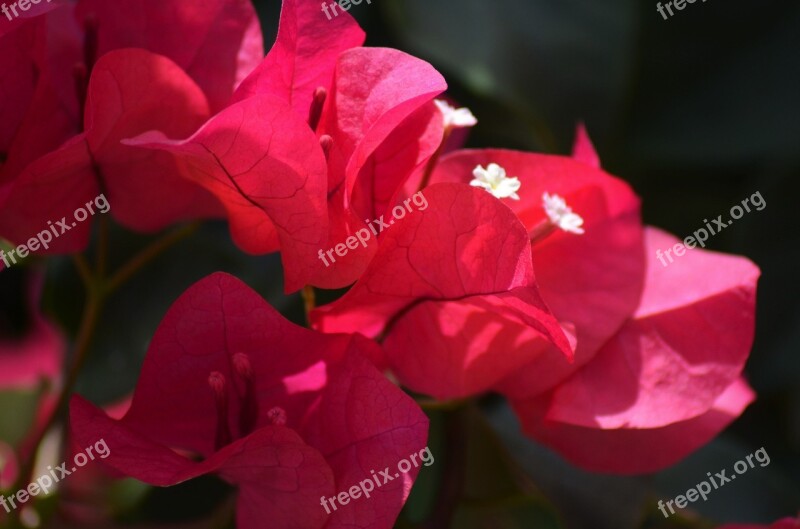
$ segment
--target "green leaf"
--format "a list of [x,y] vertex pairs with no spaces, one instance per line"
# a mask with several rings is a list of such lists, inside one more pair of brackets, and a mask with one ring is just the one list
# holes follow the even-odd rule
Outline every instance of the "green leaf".
[[37,411],[39,399],[39,392],[34,390],[0,391],[0,439],[12,446],[16,446],[24,439],[31,427]]

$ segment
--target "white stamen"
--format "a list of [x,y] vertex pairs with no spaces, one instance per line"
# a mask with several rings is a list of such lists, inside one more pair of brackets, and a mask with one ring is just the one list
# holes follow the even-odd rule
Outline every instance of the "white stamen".
[[516,192],[520,189],[521,183],[517,177],[507,177],[505,169],[495,163],[491,163],[485,168],[479,165],[473,170],[474,179],[470,183],[471,186],[484,188],[497,198],[510,198],[516,201],[520,199]]
[[443,100],[433,100],[443,115],[444,123],[445,128],[456,128],[471,127],[477,124],[477,119],[468,108],[465,107],[457,109]]
[[544,210],[552,223],[564,231],[577,234],[584,234],[582,226],[584,222],[583,218],[577,214],[573,212],[562,197],[556,194],[551,195],[545,192],[542,197]]

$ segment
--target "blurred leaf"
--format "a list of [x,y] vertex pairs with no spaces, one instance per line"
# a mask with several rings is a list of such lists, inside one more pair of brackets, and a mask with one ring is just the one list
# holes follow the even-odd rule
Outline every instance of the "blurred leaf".
[[[690,4],[665,22],[653,5],[626,0],[549,2],[533,0],[462,0],[456,9],[445,0],[395,0],[386,4],[389,20],[405,44],[466,86],[474,96],[487,97],[513,110],[505,114],[506,127],[519,120],[528,123],[537,136],[536,146],[566,151],[577,120],[586,121],[595,140],[609,150],[652,163],[730,164],[772,156],[797,158],[796,147],[800,141],[800,69],[797,65],[797,51],[800,47],[800,4],[778,0],[768,0],[755,6],[747,0]],[[491,125],[495,137],[503,137],[503,123],[483,121],[476,131]]]
[[112,508],[115,513],[123,513],[131,510],[139,504],[150,490],[151,486],[132,478],[124,478],[112,483],[109,492],[109,500]]
[[517,462],[520,468],[556,507],[564,519],[564,527],[571,529],[638,529],[648,497],[652,495],[645,478],[613,476],[586,472],[570,464],[549,449],[537,444],[523,435],[516,417],[506,402],[498,399],[488,410],[489,421]]
[[[558,2],[523,0],[461,0],[456,6],[446,0],[396,0],[386,4],[391,22],[407,46],[462,82],[476,95],[489,97],[510,107],[505,126],[520,120],[529,123],[537,136],[537,144],[550,150],[557,146],[563,151],[570,144],[576,121],[585,120],[607,133],[621,112],[633,57],[635,30],[635,2],[631,0],[610,0],[600,3],[590,0],[565,0]],[[483,120],[477,130],[487,124]]]
[[480,411],[474,408],[469,409],[465,481],[463,492],[464,498],[457,510],[451,527],[461,529],[561,529],[558,516],[552,505],[538,493],[531,481],[526,478]]
[[[416,524],[444,519],[440,510],[443,503],[454,508],[451,527],[455,529],[474,528],[510,529],[519,528],[561,528],[556,511],[552,506],[518,470],[517,465],[477,408],[469,406],[454,410],[429,412],[432,426],[429,445],[437,460],[430,468],[436,468],[436,475],[421,473],[404,513],[404,518]],[[421,490],[425,491],[428,508],[423,516],[419,507],[421,500],[415,496]],[[446,497],[448,488],[455,481],[455,495]],[[433,487],[424,481],[433,478]],[[397,527],[406,527],[401,523]]]
[[35,390],[0,391],[0,439],[12,446],[17,446],[25,437],[32,426],[38,408],[39,392]]
[[466,502],[495,502],[502,500],[513,500],[512,504],[519,500],[520,493],[533,492],[533,486],[517,469],[511,455],[507,453],[504,447],[480,412],[471,408],[469,415],[465,481],[463,491]]

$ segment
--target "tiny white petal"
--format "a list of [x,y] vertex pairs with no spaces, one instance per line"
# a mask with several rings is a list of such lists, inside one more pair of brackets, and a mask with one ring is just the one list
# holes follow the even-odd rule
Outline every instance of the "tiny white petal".
[[519,195],[515,192],[520,189],[521,183],[517,177],[508,177],[504,168],[494,163],[491,163],[485,168],[479,165],[473,170],[474,179],[470,183],[472,186],[484,188],[497,198],[510,198],[514,200],[519,200]]
[[446,128],[450,127],[455,128],[471,127],[477,124],[477,119],[468,108],[465,107],[457,109],[445,101],[437,99],[433,100],[443,115],[444,124]]
[[552,223],[564,231],[577,234],[583,234],[584,230],[582,226],[584,222],[583,218],[579,215],[573,212],[562,197],[556,194],[551,195],[545,191],[542,197],[544,210]]

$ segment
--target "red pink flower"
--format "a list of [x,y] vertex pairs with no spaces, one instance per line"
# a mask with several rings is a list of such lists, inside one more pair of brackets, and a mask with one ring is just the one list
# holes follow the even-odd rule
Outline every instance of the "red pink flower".
[[71,403],[71,426],[75,442],[84,447],[103,438],[111,451],[104,463],[124,474],[157,486],[173,485],[210,472],[239,487],[237,526],[243,529],[263,527],[264,519],[278,527],[331,528],[390,528],[407,496],[418,469],[381,487],[381,493],[372,496],[368,510],[351,503],[328,515],[320,500],[371,476],[369,470],[396,466],[397,462],[426,445],[428,420],[414,402],[373,367],[367,359],[381,355],[376,345],[358,335],[322,334],[292,325],[238,279],[218,273],[195,284],[175,302],[153,337],[129,411],[118,421],[78,396]]

